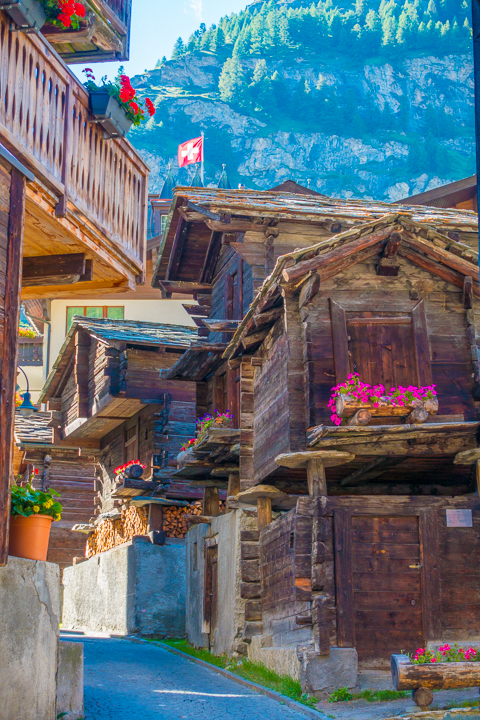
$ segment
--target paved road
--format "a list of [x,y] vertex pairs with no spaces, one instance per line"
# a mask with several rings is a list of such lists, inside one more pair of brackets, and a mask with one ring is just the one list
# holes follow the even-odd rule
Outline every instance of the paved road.
[[305,715],[282,705],[216,673],[156,646],[134,643],[124,640],[109,638],[94,638],[62,634],[62,639],[77,640],[84,643],[85,671],[85,720],[278,720],[305,720]]

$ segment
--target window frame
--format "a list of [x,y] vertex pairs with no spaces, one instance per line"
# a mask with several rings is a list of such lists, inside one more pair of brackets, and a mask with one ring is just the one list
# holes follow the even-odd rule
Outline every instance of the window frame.
[[79,307],[83,307],[83,316],[86,316],[86,312],[88,308],[102,308],[102,318],[108,318],[108,310],[111,308],[120,308],[123,310],[124,320],[125,318],[125,306],[104,306],[106,305],[100,306],[95,305],[81,306],[76,305],[74,306],[66,306],[66,334],[68,334],[70,328],[68,326],[68,310],[74,308]]

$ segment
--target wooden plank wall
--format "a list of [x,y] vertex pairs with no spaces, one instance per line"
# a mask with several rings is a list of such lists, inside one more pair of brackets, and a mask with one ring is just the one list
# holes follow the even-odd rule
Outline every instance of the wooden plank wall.
[[310,614],[310,594],[306,586],[311,572],[311,545],[312,517],[298,516],[296,507],[270,524],[260,532],[260,567],[263,633],[274,637],[274,645],[294,645],[299,642],[309,642],[312,634],[311,628],[298,625],[296,621],[297,616]]
[[290,450],[288,372],[289,345],[287,335],[282,333],[274,341],[261,367],[256,367],[254,383],[253,468],[253,474],[251,478],[251,485],[255,484],[265,477],[277,467],[274,460],[277,455]]
[[[209,317],[213,319],[227,319],[227,305],[226,298],[228,278],[230,274],[236,267],[240,258],[239,254],[227,244],[222,246],[216,266],[212,289],[210,314]],[[253,299],[254,289],[252,267],[244,260],[242,272],[242,317],[247,311],[249,306]],[[223,333],[210,333],[209,338],[211,342],[222,342],[225,340]]]
[[[312,424],[330,423],[330,413],[327,407],[332,388],[336,381],[336,370],[331,325],[330,298],[347,313],[351,311],[378,311],[408,313],[423,299],[430,346],[430,356],[433,381],[436,385],[439,399],[439,415],[460,414],[467,420],[476,419],[476,405],[472,395],[473,386],[471,353],[466,330],[466,316],[461,289],[410,264],[404,258],[399,258],[400,269],[398,277],[381,277],[376,274],[376,267],[380,258],[376,256],[366,261],[358,264],[322,284],[320,293],[301,312],[301,316],[307,327],[306,340],[309,344],[305,358],[306,375],[309,380],[306,396],[314,395],[314,418],[312,412],[308,417]],[[475,300],[476,312],[480,314],[479,303]]]

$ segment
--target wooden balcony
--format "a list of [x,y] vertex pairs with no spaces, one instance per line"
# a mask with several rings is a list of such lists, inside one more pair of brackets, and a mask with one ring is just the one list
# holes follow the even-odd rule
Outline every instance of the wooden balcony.
[[[10,19],[0,10],[0,142],[35,175],[35,181],[27,186],[24,244],[24,257],[32,257],[83,253],[88,261],[85,271],[57,281],[46,280],[46,284],[36,281],[23,289],[23,297],[78,297],[107,292],[126,292],[144,279],[146,247],[148,167],[127,140],[104,140],[102,128],[91,120],[88,108],[88,93],[41,35],[10,32]],[[57,276],[54,267],[44,277]]]
[[25,366],[43,366],[43,337],[19,337],[19,346],[18,365]]

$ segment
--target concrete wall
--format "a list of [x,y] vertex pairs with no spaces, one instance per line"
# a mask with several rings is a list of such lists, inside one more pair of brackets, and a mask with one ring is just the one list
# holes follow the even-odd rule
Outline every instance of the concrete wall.
[[[241,550],[240,546],[241,530],[256,529],[257,522],[256,517],[250,517],[242,510],[235,510],[229,513],[213,518],[210,525],[197,525],[187,533],[187,636],[190,642],[197,647],[207,647],[210,639],[205,632],[203,615],[205,538],[215,539],[218,546],[218,611],[217,624],[214,634],[210,637],[211,649],[215,654],[225,654],[232,655],[241,641],[245,618],[244,610],[245,602],[241,597]],[[197,557],[196,570],[194,570],[194,559],[195,553]]]
[[95,630],[120,635],[135,633],[165,637],[183,637],[185,633],[185,545],[178,542],[160,546],[141,541],[127,543],[64,570],[63,624],[66,628]]
[[84,678],[83,667],[83,651],[84,647],[83,643],[67,641],[59,641],[58,648],[57,688],[56,697],[56,710],[57,716],[62,714],[62,720],[82,720],[84,716],[84,701],[83,682]]
[[0,568],[0,717],[6,720],[56,720],[56,685],[58,628],[60,620],[60,573],[58,565],[12,557],[8,557],[8,566]]

